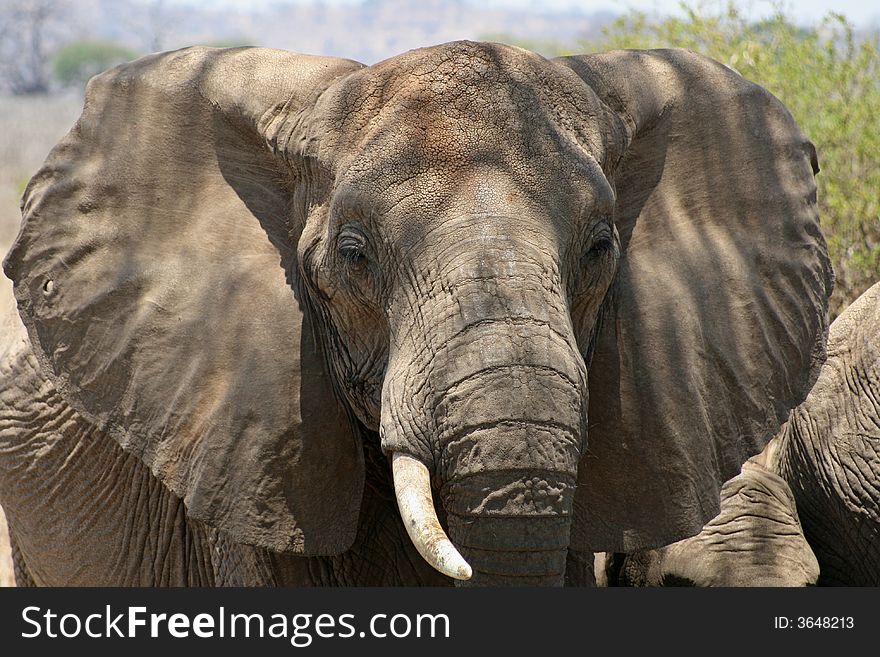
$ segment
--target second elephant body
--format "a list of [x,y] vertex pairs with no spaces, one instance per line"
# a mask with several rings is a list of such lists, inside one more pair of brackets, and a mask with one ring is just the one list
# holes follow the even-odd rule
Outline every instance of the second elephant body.
[[611,555],[601,560],[600,581],[622,585],[777,586],[783,585],[880,586],[880,282],[868,290],[837,318],[829,330],[827,360],[806,400],[794,410],[779,435],[722,490],[722,511],[699,535],[662,548],[625,555]]

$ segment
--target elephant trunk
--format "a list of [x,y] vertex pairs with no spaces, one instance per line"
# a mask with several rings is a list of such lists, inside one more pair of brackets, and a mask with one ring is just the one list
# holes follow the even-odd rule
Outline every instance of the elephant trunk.
[[[527,231],[528,217],[521,220],[529,240],[508,234],[509,217],[480,216],[454,221],[456,248],[435,252],[434,279],[421,281],[416,270],[408,277],[419,283],[399,288],[396,306],[409,309],[391,322],[391,346],[382,394],[380,433],[383,447],[402,465],[402,455],[424,466],[418,495],[402,481],[395,481],[403,520],[420,553],[439,570],[474,584],[563,584],[578,462],[586,445],[587,371],[576,341],[559,263],[547,256],[557,250],[546,231]],[[451,543],[435,518],[432,500],[445,508]],[[407,510],[408,500],[418,500],[416,513]],[[419,291],[432,289],[428,299]]]
[[[578,463],[584,446],[587,392],[585,368],[579,354],[564,346],[556,334],[537,332],[520,340],[531,351],[527,354],[517,351],[515,364],[496,364],[463,374],[456,371],[453,382],[429,404],[432,422],[413,423],[414,414],[406,414],[413,447],[393,450],[395,485],[403,522],[422,556],[434,567],[464,584],[498,586],[523,585],[563,585]],[[435,500],[443,504],[448,522],[448,539],[432,507]],[[403,415],[402,410],[383,404],[384,426]],[[386,428],[384,435],[387,447],[400,445],[405,436]],[[435,449],[423,457],[419,452],[419,437],[430,436]],[[433,471],[438,496],[432,497],[428,464]],[[421,475],[410,477],[405,462]],[[536,364],[536,353],[542,353],[544,362]]]
[[[529,477],[513,473],[493,473],[452,483],[445,488],[444,505],[448,514],[449,537],[440,524],[434,506],[427,468],[414,458],[398,453],[392,458],[395,490],[402,519],[409,535],[420,554],[434,568],[461,583],[480,586],[561,586],[564,582],[571,520],[573,479],[564,475],[550,476],[546,473]],[[507,513],[484,515],[472,513],[474,505],[466,502],[481,497],[503,503],[503,508],[520,507]]]
[[[457,461],[439,492],[447,515],[450,538],[474,570],[468,584],[482,586],[563,586],[571,524],[577,460],[580,454],[575,436],[559,427],[512,424],[503,421],[493,426],[474,430],[458,441],[445,447],[449,458]],[[469,465],[464,461],[480,457],[484,449],[489,454],[479,466]]]

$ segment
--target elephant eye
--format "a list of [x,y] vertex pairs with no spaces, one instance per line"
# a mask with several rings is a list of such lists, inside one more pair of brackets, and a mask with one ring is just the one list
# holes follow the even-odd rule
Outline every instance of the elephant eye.
[[350,265],[357,265],[362,264],[365,260],[364,250],[365,248],[365,241],[358,235],[348,233],[340,236],[338,243],[338,252],[344,262]]
[[585,256],[585,260],[591,260],[602,256],[613,250],[614,246],[613,240],[609,237],[604,236],[594,240]]
[[598,240],[591,246],[590,253],[595,254],[600,254],[612,248],[612,242],[610,238],[602,238]]

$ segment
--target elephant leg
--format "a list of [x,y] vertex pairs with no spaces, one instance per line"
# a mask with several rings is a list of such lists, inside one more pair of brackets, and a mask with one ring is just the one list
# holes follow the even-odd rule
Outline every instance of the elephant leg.
[[[659,582],[657,575],[659,568],[659,556],[657,550],[642,550],[631,553],[604,553],[604,570],[603,575],[607,586],[624,587],[642,587],[651,585],[652,580]],[[675,585],[682,585],[682,582],[675,582]]]
[[184,503],[160,483],[136,456],[126,453],[112,438],[89,424],[71,408],[42,376],[33,355],[24,342],[3,366],[5,383],[0,392],[0,498],[9,522],[17,556],[16,574],[20,581],[52,586],[87,585],[204,585],[213,583],[208,542],[204,533],[189,528]]
[[200,525],[208,535],[212,546],[211,558],[216,586],[231,587],[282,586],[295,587],[305,587],[314,586],[316,582],[309,568],[310,559],[303,557],[278,553],[237,542],[225,532],[204,526],[195,521],[189,521],[193,525]]
[[[362,501],[356,538],[348,550],[339,555],[306,557],[288,553],[282,553],[237,543],[224,532],[202,526],[212,544],[211,557],[216,584],[220,586],[272,586],[295,587],[330,586],[448,586],[453,582],[432,568],[419,556],[406,533],[396,505],[388,460],[380,450],[377,435],[364,436],[364,453],[366,465],[366,483]],[[201,523],[190,521],[192,528],[200,527]]]

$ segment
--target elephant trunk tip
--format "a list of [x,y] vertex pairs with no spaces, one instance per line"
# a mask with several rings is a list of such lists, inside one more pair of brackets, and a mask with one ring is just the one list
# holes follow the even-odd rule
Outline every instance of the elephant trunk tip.
[[395,452],[392,457],[392,469],[395,493],[401,517],[407,532],[417,550],[427,563],[440,572],[457,580],[469,580],[472,576],[472,568],[462,556],[449,539],[439,523],[434,506],[430,485],[430,476],[425,465],[409,455]]

